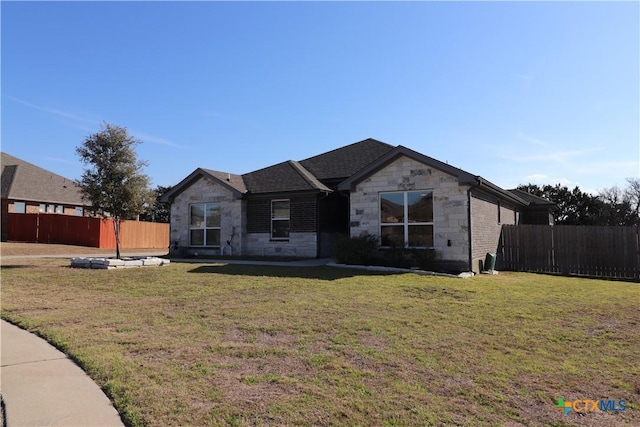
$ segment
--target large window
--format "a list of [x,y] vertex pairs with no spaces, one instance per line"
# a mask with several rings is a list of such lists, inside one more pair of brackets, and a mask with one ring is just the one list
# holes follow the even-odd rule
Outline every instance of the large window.
[[426,191],[412,191],[380,193],[380,233],[382,246],[395,247],[422,247],[426,248],[433,247],[433,192],[425,190]]
[[290,221],[290,202],[287,198],[283,200],[272,200],[271,205],[271,239],[289,239]]
[[195,204],[190,206],[190,245],[195,246],[209,246],[220,247],[220,222],[221,224],[220,208],[218,204]]

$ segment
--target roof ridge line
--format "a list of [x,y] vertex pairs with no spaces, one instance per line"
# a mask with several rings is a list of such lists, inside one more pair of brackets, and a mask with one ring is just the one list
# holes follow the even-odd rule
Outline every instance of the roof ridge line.
[[319,181],[312,173],[296,160],[286,160],[300,175],[307,183],[316,188],[321,190],[328,191],[332,191]]

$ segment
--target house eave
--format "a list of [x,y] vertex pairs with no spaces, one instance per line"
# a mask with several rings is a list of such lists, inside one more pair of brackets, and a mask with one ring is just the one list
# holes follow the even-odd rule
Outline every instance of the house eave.
[[198,168],[180,182],[173,187],[158,200],[163,203],[172,203],[175,198],[198,180],[202,178],[206,178],[223,186],[232,192],[236,197],[240,197],[247,192],[238,191],[239,190],[223,180],[209,173],[202,168]]

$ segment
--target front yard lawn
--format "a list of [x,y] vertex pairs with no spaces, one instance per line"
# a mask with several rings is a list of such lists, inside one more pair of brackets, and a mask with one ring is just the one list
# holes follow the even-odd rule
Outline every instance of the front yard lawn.
[[[65,260],[12,260],[2,266],[2,317],[41,335],[73,357],[111,397],[127,425],[203,425],[600,425],[640,425],[640,284],[634,283],[514,273],[475,277],[466,280],[408,274],[384,274],[333,268],[288,268],[174,263],[167,267],[107,271],[71,269]],[[558,399],[625,399],[626,411],[564,415],[554,407]]]

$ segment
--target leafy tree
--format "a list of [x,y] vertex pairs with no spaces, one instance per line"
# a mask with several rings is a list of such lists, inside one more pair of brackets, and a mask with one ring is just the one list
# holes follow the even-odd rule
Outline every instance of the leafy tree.
[[554,214],[556,224],[577,225],[640,225],[640,179],[634,178],[627,178],[628,186],[625,190],[620,190],[617,186],[602,190],[597,196],[581,191],[577,185],[573,190],[559,184],[539,186],[534,184],[520,185],[518,189],[547,199],[557,204],[557,209]]
[[116,257],[120,260],[120,221],[124,219],[131,219],[143,212],[150,201],[149,177],[141,172],[147,163],[138,159],[134,148],[141,142],[130,136],[125,128],[106,123],[102,124],[102,130],[87,137],[82,145],[76,148],[76,152],[84,164],[89,166],[84,171],[81,179],[77,181],[85,200],[91,203],[93,212],[105,217],[113,217],[116,242]]
[[152,195],[154,202],[145,213],[140,216],[140,220],[153,222],[168,223],[170,222],[170,204],[160,202],[160,198],[173,187],[167,186],[167,187],[158,185],[152,192]]

